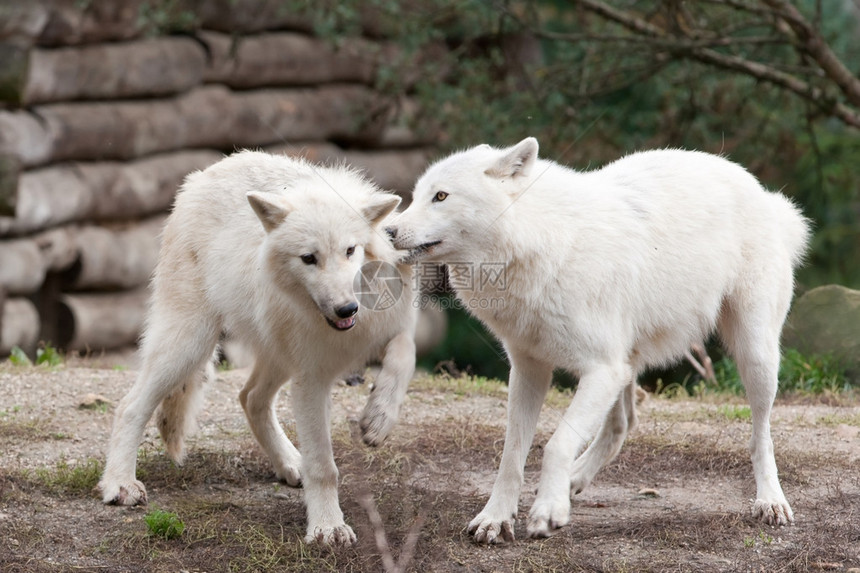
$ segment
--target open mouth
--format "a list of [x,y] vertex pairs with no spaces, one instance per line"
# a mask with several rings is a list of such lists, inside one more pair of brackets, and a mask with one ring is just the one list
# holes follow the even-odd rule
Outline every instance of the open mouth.
[[351,316],[346,318],[345,318],[334,321],[326,317],[328,324],[337,330],[343,331],[348,330],[354,326],[356,322],[356,316]]
[[435,241],[427,242],[412,248],[408,250],[408,254],[400,260],[406,264],[411,264],[419,260],[429,253],[433,248],[441,243],[440,239]]

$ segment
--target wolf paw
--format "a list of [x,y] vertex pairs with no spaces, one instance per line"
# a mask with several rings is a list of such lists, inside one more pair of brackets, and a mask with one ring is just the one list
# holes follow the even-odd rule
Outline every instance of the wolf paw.
[[102,500],[105,504],[129,506],[139,505],[143,505],[147,503],[147,496],[145,487],[141,481],[135,480],[126,484],[112,484],[100,483],[98,487],[102,494]]
[[570,504],[569,499],[555,502],[545,501],[538,499],[531,508],[527,525],[527,532],[530,538],[541,538],[548,537],[556,530],[568,524],[570,519]]
[[300,471],[298,467],[286,466],[280,469],[276,469],[276,477],[281,481],[292,487],[302,487],[302,479]]
[[754,516],[765,523],[772,526],[783,526],[794,522],[793,513],[789,505],[786,501],[771,502],[759,499],[754,502],[752,511]]
[[356,536],[351,527],[345,524],[334,526],[328,526],[322,527],[318,526],[311,528],[310,526],[304,540],[307,543],[317,543],[330,546],[339,547],[352,546],[357,540]]
[[360,422],[360,426],[364,442],[370,446],[377,446],[383,443],[389,433],[397,421],[397,415],[391,415],[387,412],[378,404],[368,403],[364,411]]
[[481,544],[497,544],[505,542],[512,542],[515,540],[513,519],[501,520],[494,520],[486,514],[482,512],[471,521],[468,526],[468,532],[473,535],[475,542]]

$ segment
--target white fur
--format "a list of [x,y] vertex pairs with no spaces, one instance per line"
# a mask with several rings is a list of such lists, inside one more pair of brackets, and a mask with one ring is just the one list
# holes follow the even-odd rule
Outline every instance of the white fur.
[[[793,274],[808,241],[808,225],[795,207],[782,195],[765,191],[750,173],[723,158],[703,153],[674,150],[638,152],[596,171],[580,173],[537,157],[538,141],[530,138],[503,150],[484,145],[455,154],[432,165],[416,184],[412,205],[395,220],[395,247],[413,250],[413,257],[449,264],[453,285],[466,284],[456,294],[503,342],[511,362],[506,440],[498,476],[490,500],[468,527],[480,543],[513,539],[513,527],[526,457],[554,366],[565,368],[580,378],[576,394],[558,429],[546,445],[537,497],[529,513],[528,534],[543,537],[569,521],[570,491],[579,492],[617,452],[636,419],[634,386],[637,375],[647,367],[671,364],[716,329],[738,365],[752,408],[752,458],[757,488],[754,510],[766,523],[785,524],[794,518],[779,484],[768,419],[777,387],[780,333],[793,291]],[[488,263],[504,263],[504,284],[459,281],[457,275]],[[503,305],[475,304],[481,300],[503,300]]]
[[[383,366],[360,422],[367,444],[380,444],[394,424],[415,366],[414,335],[416,316],[411,289],[411,268],[400,265],[404,290],[397,304],[384,311],[359,308],[353,328],[339,332],[325,320],[342,321],[336,310],[357,302],[352,281],[364,262],[374,260],[396,262],[398,256],[380,227],[400,200],[379,190],[346,167],[320,167],[284,157],[246,150],[186,178],[164,231],[162,251],[152,284],[153,293],[146,331],[142,343],[142,368],[136,383],[117,409],[105,470],[99,485],[105,502],[128,505],[146,502],[146,489],[135,477],[137,450],[145,425],[160,402],[159,426],[171,457],[182,462],[185,432],[191,427],[203,385],[201,371],[223,330],[252,348],[258,360],[239,398],[253,433],[273,463],[277,476],[291,485],[303,484],[308,512],[307,541],[317,540],[329,544],[351,544],[356,538],[344,521],[337,495],[338,472],[334,462],[330,433],[330,388],[338,376],[375,355],[383,355]],[[276,417],[273,402],[278,390],[289,378],[293,381],[291,395],[302,454],[290,443]],[[317,264],[307,264],[299,257],[313,253]]]

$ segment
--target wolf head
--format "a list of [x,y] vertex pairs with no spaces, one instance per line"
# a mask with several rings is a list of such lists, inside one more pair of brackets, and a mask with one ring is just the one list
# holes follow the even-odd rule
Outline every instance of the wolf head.
[[386,228],[397,249],[408,250],[408,262],[424,260],[442,263],[469,260],[470,255],[485,242],[494,240],[489,228],[528,187],[537,158],[538,141],[530,137],[505,150],[482,145],[454,154],[430,166],[416,183],[411,204],[403,213],[393,219],[393,225]]
[[336,189],[344,190],[346,185],[372,187],[352,173],[346,176],[357,181],[334,181],[301,189],[291,189],[288,194],[253,192],[247,194],[248,201],[262,224],[266,234],[263,257],[269,277],[288,295],[310,299],[331,327],[339,330],[348,330],[356,324],[359,305],[352,283],[365,261],[384,239],[380,224],[399,204],[400,197],[370,189],[363,193],[339,193]]

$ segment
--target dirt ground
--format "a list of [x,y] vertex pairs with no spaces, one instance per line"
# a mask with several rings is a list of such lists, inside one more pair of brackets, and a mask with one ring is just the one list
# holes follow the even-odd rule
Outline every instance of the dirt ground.
[[[301,544],[305,523],[301,491],[278,483],[250,433],[236,398],[248,371],[223,371],[209,391],[198,434],[191,441],[188,463],[177,469],[166,459],[154,426],[150,426],[140,450],[138,474],[149,488],[148,508],[104,507],[92,490],[102,467],[114,406],[132,383],[136,373],[96,363],[55,368],[0,366],[0,572],[126,571],[130,572],[313,571],[377,572],[384,569],[367,513],[357,500],[364,491],[372,494],[396,560],[410,528],[420,518],[419,538],[408,571],[427,572],[578,571],[860,571],[860,407],[855,399],[779,400],[773,418],[774,440],[784,488],[796,514],[796,525],[777,529],[763,526],[749,516],[755,486],[746,448],[750,427],[744,402],[736,398],[670,399],[650,397],[640,407],[640,423],[620,454],[572,504],[571,523],[547,540],[522,539],[538,476],[541,451],[570,397],[555,391],[545,404],[536,444],[529,459],[514,544],[486,547],[473,544],[463,528],[487,500],[503,445],[506,394],[503,385],[478,379],[419,378],[412,384],[399,424],[384,446],[372,450],[357,440],[357,424],[368,386],[336,388],[333,437],[341,478],[341,502],[346,518],[360,538],[356,547],[334,550]],[[143,516],[155,507],[176,513],[186,526],[181,536],[170,540],[150,535]],[[289,436],[295,436],[286,387],[278,407]],[[105,397],[107,404],[92,403],[89,393]]]

